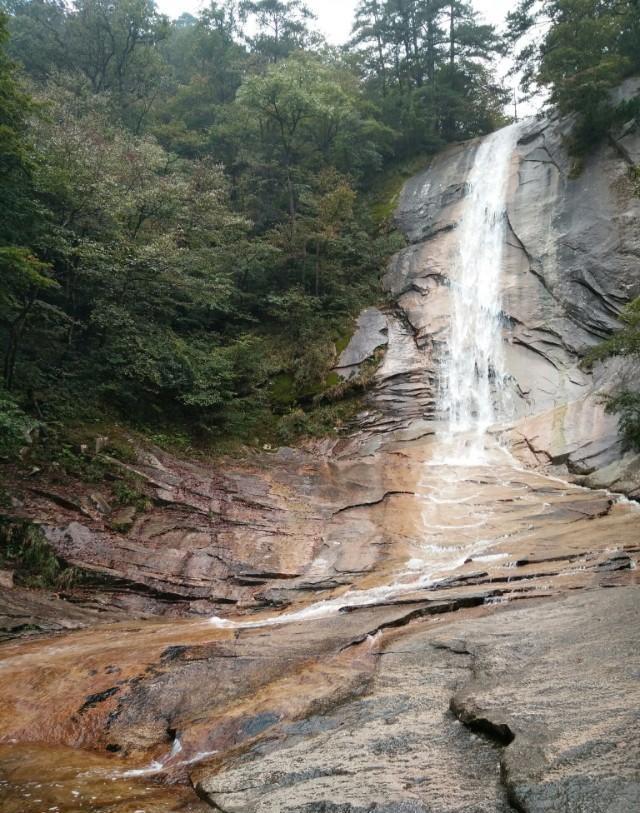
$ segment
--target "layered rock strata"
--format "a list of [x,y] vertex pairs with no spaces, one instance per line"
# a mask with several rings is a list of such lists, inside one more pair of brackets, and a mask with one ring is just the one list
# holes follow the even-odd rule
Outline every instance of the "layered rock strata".
[[[449,275],[476,142],[450,148],[404,188],[397,217],[411,244],[392,261],[385,283],[398,306],[389,313],[367,312],[340,363],[346,377],[387,344],[367,412],[352,436],[301,450],[285,450],[217,468],[148,450],[127,466],[144,480],[149,506],[116,516],[105,496],[33,476],[13,484],[15,514],[37,520],[58,557],[84,574],[85,586],[53,595],[1,588],[0,609],[6,634],[42,633],[0,646],[0,807],[8,813],[41,813],[46,810],[120,813],[219,810],[228,813],[577,813],[623,813],[640,808],[638,639],[640,511],[608,488],[637,495],[637,457],[622,454],[614,419],[604,414],[599,398],[624,371],[614,362],[586,372],[579,365],[584,352],[616,325],[621,305],[640,291],[639,200],[634,197],[627,167],[640,146],[637,128],[630,122],[592,157],[575,179],[562,141],[569,123],[555,120],[524,124],[511,164],[506,265],[503,277],[504,332],[514,414],[488,440],[489,466],[452,466],[442,459],[437,389],[449,324]],[[519,460],[496,441],[506,438]]]
[[[527,465],[556,466],[557,470],[591,478],[587,484],[607,485],[633,495],[640,494],[639,459],[630,455],[624,458],[615,416],[607,415],[601,398],[621,386],[637,388],[637,366],[614,359],[586,371],[582,362],[586,353],[619,326],[618,317],[623,306],[640,294],[640,200],[633,178],[640,146],[640,126],[632,120],[595,150],[578,170],[566,147],[573,122],[565,119],[541,119],[523,123],[511,166],[507,204],[508,236],[502,276],[502,293],[506,366],[511,378],[511,425],[505,428],[510,446]],[[457,251],[456,234],[464,208],[469,174],[479,141],[449,148],[437,157],[426,171],[409,181],[402,194],[396,220],[411,244],[393,259],[385,284],[412,329],[417,351],[426,356],[426,379],[431,384],[445,352],[450,313],[450,272]],[[619,92],[626,99],[640,91],[640,82],[630,79]],[[432,391],[430,386],[423,400],[424,416],[434,419]]]

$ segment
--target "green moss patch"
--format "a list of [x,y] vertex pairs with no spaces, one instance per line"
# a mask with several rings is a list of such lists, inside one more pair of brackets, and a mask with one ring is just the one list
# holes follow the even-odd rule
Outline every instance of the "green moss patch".
[[390,166],[386,172],[382,174],[373,187],[369,197],[371,214],[375,223],[379,226],[390,222],[397,207],[402,189],[407,180],[428,167],[433,156],[423,154]]

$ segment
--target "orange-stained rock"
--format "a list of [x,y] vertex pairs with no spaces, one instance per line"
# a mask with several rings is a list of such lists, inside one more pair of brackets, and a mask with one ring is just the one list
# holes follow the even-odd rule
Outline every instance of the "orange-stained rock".
[[[7,640],[0,648],[0,807],[8,813],[162,813],[203,810],[189,783],[206,803],[229,813],[501,813],[517,808],[528,813],[620,813],[640,809],[637,722],[640,511],[607,488],[638,495],[638,458],[623,455],[614,420],[604,412],[599,398],[613,386],[618,362],[582,371],[580,354],[612,327],[624,299],[639,290],[637,225],[640,203],[631,193],[626,157],[640,136],[631,126],[622,147],[604,144],[579,180],[571,177],[564,141],[566,121],[529,122],[512,158],[508,208],[509,231],[503,287],[505,355],[515,407],[510,421],[491,430],[486,465],[448,464],[436,396],[450,308],[447,272],[477,141],[448,149],[404,188],[398,218],[412,244],[394,259],[384,282],[397,304],[384,315],[389,345],[364,411],[349,436],[235,461],[186,461],[156,449],[141,449],[136,464],[111,463],[144,479],[144,499],[122,507],[107,483],[101,491],[42,472],[9,476],[15,516],[37,520],[59,559],[82,572],[85,581],[57,593],[0,587],[0,625]],[[596,195],[598,207],[582,206]]]

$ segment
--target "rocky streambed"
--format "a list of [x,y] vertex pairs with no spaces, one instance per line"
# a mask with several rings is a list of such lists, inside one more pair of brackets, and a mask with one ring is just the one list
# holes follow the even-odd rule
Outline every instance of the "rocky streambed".
[[[4,643],[0,672],[2,748],[0,798],[6,811],[198,810],[197,797],[223,811],[407,810],[428,811],[571,810],[631,810],[638,799],[638,570],[640,512],[606,492],[594,492],[518,467],[499,449],[491,465],[463,470],[432,463],[437,442],[424,440],[393,443],[358,465],[386,471],[386,487],[329,518],[300,572],[252,588],[262,609],[188,620],[154,618],[87,625],[86,629],[50,638]],[[344,463],[344,482],[358,473]]]
[[386,282],[395,307],[363,314],[357,338],[339,365],[346,375],[386,344],[370,403],[351,436],[304,450],[284,450],[218,469],[153,450],[127,465],[146,481],[152,506],[128,517],[126,530],[113,523],[100,496],[32,480],[13,483],[16,513],[38,520],[58,556],[96,579],[88,588],[55,595],[2,587],[0,609],[6,640],[0,647],[0,807],[8,813],[223,811],[230,813],[497,813],[514,810],[536,813],[626,813],[640,808],[640,649],[639,606],[640,513],[632,498],[639,496],[638,459],[622,450],[614,420],[604,413],[600,397],[625,371],[612,362],[585,372],[579,359],[614,324],[621,305],[640,290],[640,200],[634,197],[627,166],[640,137],[630,124],[591,158],[580,177],[574,178],[562,143],[568,122],[557,120],[523,124],[508,160],[501,325],[512,410],[488,430],[482,461],[453,460],[437,397],[450,327],[455,237],[465,207],[477,141],[449,149],[403,191],[397,217],[411,244],[393,260]]

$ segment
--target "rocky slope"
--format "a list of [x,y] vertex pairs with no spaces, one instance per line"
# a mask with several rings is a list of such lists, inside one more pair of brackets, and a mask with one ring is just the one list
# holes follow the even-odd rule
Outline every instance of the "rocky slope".
[[[640,457],[622,454],[615,417],[604,414],[600,396],[625,380],[634,388],[638,371],[615,360],[599,365],[590,374],[579,365],[586,352],[617,327],[621,307],[640,294],[640,203],[631,172],[640,155],[640,130],[637,122],[628,122],[588,157],[578,172],[565,146],[573,122],[565,119],[541,119],[523,124],[511,166],[507,205],[508,239],[502,283],[505,349],[512,388],[512,413],[518,420],[507,430],[510,445],[528,465],[557,466],[557,470],[585,476],[587,485],[610,486],[632,495],[640,494]],[[395,257],[385,283],[414,332],[418,351],[427,355],[427,373],[431,379],[444,353],[449,317],[449,271],[456,248],[456,231],[464,205],[468,177],[478,142],[452,147],[437,157],[429,169],[409,182],[402,193],[397,218],[411,245]],[[640,93],[640,80],[629,80],[619,91],[621,98]],[[426,415],[434,414],[431,387],[422,401]]]
[[[43,799],[62,810],[141,810],[154,777],[191,782],[205,802],[222,811],[507,811],[515,793],[534,800],[520,807],[525,810],[573,810],[571,798],[587,799],[582,810],[606,811],[611,800],[639,799],[634,720],[638,705],[638,630],[630,621],[637,609],[638,512],[602,492],[592,492],[516,468],[508,461],[467,471],[465,480],[451,478],[451,468],[434,465],[428,440],[380,451],[369,463],[379,469],[397,459],[395,474],[412,487],[341,513],[350,524],[325,527],[324,548],[306,571],[334,573],[334,580],[272,590],[282,610],[231,616],[229,621],[155,619],[97,626],[64,638],[3,645],[0,675],[2,738],[12,749],[0,757],[2,810],[38,813]],[[92,750],[95,769],[87,778],[81,751],[76,772],[69,769],[69,747]],[[149,810],[178,809],[170,795]],[[72,809],[63,806],[73,792],[79,794]],[[42,742],[50,749],[43,765]],[[28,785],[24,766],[33,765]],[[592,777],[613,777],[604,784]]]
[[[352,436],[304,450],[285,450],[216,468],[154,450],[121,467],[143,478],[148,505],[121,512],[108,493],[47,481],[38,474],[11,482],[14,515],[38,520],[58,557],[85,574],[84,586],[51,594],[0,587],[0,612],[6,635],[41,632],[0,646],[0,807],[8,813],[83,811],[110,813],[219,810],[229,813],[466,813],[623,813],[640,808],[638,575],[640,510],[605,488],[638,496],[638,458],[622,455],[614,420],[604,414],[598,398],[624,372],[611,363],[586,373],[579,365],[583,353],[611,329],[624,302],[640,292],[640,199],[634,197],[628,167],[640,150],[640,131],[630,122],[574,176],[562,142],[570,122],[554,120],[523,124],[511,165],[508,201],[509,232],[503,288],[504,332],[513,403],[512,421],[495,428],[488,442],[491,465],[455,467],[442,461],[437,389],[449,321],[449,274],[477,142],[452,147],[405,187],[397,215],[410,243],[392,262],[385,283],[396,305],[362,314],[355,339],[338,364],[345,377],[386,346],[368,408]],[[497,435],[508,442],[519,461],[498,445]]]

